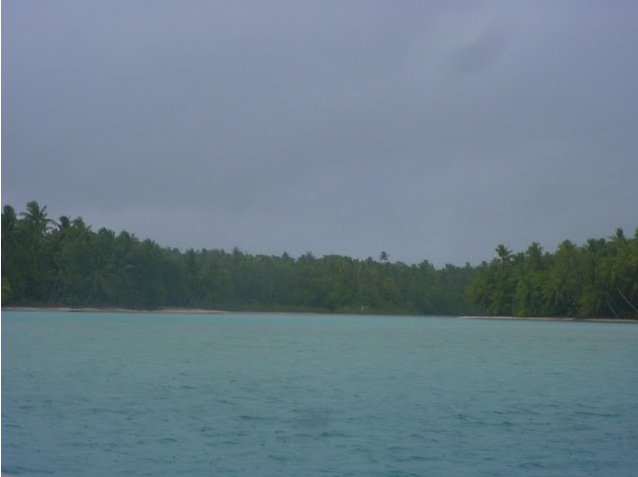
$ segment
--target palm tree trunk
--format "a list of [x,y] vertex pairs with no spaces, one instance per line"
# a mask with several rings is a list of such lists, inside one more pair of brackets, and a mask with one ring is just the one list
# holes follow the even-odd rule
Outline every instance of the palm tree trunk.
[[637,313],[638,313],[638,309],[629,301],[619,288],[620,287],[616,287],[618,292],[627,304]]

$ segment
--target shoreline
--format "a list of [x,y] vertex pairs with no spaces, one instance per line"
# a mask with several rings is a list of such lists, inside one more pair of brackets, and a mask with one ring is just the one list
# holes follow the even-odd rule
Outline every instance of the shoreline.
[[551,321],[564,322],[587,323],[593,322],[594,323],[638,323],[638,319],[629,318],[625,319],[621,318],[586,318],[564,317],[525,317],[503,316],[480,316],[458,316],[457,319],[482,320],[515,321]]
[[[335,315],[340,313],[276,311],[233,311],[216,309],[194,308],[167,307],[156,309],[136,309],[117,307],[82,307],[60,306],[8,306],[0,308],[4,311],[33,312],[75,312],[98,313],[111,313],[148,314],[152,313],[167,314],[188,314],[205,315],[248,313],[265,314],[289,314]],[[630,318],[625,319],[619,318],[586,318],[564,317],[525,317],[503,316],[467,315],[459,316],[449,315],[450,318],[473,320],[522,321],[550,321],[584,323],[638,323],[638,319]],[[389,316],[440,316],[438,315],[398,315],[388,315]],[[360,317],[369,315],[356,315]]]
[[42,312],[77,312],[100,313],[153,313],[176,314],[212,314],[233,313],[225,310],[197,308],[188,308],[170,307],[155,309],[136,309],[116,307],[90,307],[52,306],[44,306],[40,307],[34,306],[9,306],[2,307],[2,311]]

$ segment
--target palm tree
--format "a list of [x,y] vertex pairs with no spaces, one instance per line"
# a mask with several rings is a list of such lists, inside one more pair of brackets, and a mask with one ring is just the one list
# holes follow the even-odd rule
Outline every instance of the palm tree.
[[46,234],[54,221],[48,218],[46,210],[46,206],[41,207],[36,200],[26,203],[26,211],[20,214],[24,219],[25,223],[29,226],[32,231],[41,236]]
[[501,260],[503,262],[508,262],[511,257],[511,250],[502,244],[499,244],[496,248],[495,250],[498,256]]

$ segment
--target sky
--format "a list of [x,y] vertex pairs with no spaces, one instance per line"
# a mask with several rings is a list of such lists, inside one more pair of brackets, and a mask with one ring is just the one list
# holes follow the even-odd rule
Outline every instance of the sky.
[[519,252],[535,240],[551,251],[565,238],[582,244],[587,238],[611,236],[619,226],[632,235],[638,224],[638,2],[628,1],[268,1],[58,0],[54,2],[2,1],[2,202],[21,210],[30,199],[47,206],[50,217],[80,216],[95,229],[126,230],[170,248],[238,248],[254,254],[336,254],[362,258],[388,252],[391,261],[472,264],[491,259],[499,242]]

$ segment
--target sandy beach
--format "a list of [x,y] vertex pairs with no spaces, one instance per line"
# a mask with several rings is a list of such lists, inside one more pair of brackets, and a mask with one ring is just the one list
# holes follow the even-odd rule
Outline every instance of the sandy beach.
[[[229,313],[234,313],[231,311],[215,309],[170,307],[155,309],[134,309],[114,307],[70,307],[66,306],[54,307],[12,306],[2,307],[2,311],[65,312],[115,313],[152,313],[175,314],[192,314],[207,315]],[[603,318],[548,317],[524,317],[502,316],[468,316],[457,316],[456,319],[489,320],[520,321],[551,321],[574,322],[622,323],[638,323],[638,319],[626,319],[609,317]],[[254,311],[250,311],[253,313],[289,313],[291,312]],[[312,313],[304,313],[305,314],[315,314],[319,315],[331,313]],[[291,313],[299,314],[296,311]]]
[[607,318],[586,318],[564,317],[524,317],[502,316],[458,316],[459,319],[495,320],[518,321],[551,321],[574,322],[588,322],[611,323],[638,323],[638,319]]
[[45,312],[83,312],[106,313],[154,313],[177,314],[212,314],[229,313],[228,311],[212,309],[194,308],[182,308],[174,307],[155,309],[133,309],[113,307],[45,307],[19,306],[10,306],[8,307],[2,307],[2,311],[22,311]]

